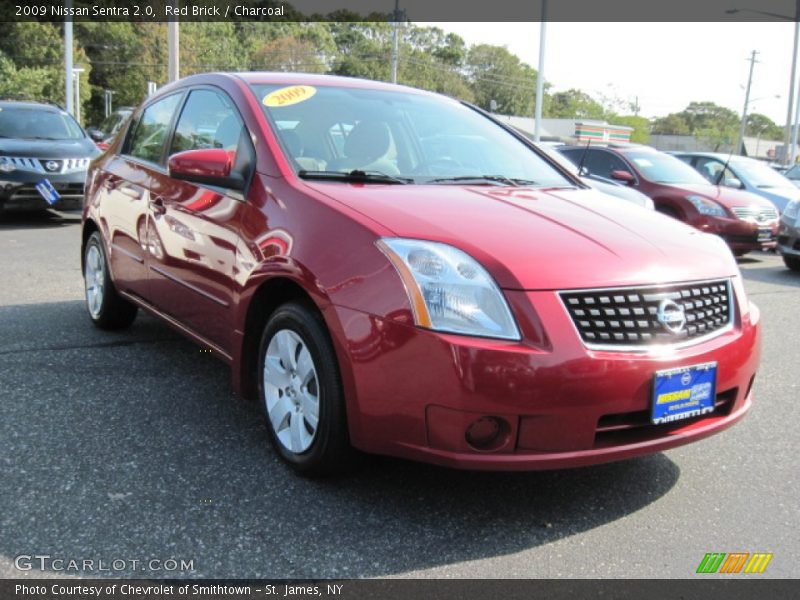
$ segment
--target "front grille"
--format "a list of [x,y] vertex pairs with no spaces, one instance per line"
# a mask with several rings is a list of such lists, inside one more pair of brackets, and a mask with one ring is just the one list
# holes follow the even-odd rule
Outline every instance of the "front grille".
[[750,207],[733,207],[732,210],[736,217],[742,220],[760,223],[758,224],[765,223],[778,219],[778,211],[774,208]]
[[67,174],[86,170],[91,162],[91,158],[52,158],[6,157],[0,157],[3,161],[11,164],[20,170],[40,173],[61,174]]
[[[568,311],[583,341],[589,346],[611,347],[615,349],[626,347],[640,347],[645,350],[647,346],[681,343],[720,332],[732,322],[731,286],[727,279],[705,282],[643,287],[560,292],[560,296]],[[685,322],[680,323],[681,308]]]

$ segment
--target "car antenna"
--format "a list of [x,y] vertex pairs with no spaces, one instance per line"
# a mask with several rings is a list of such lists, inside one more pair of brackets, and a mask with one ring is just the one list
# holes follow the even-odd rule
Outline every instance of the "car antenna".
[[724,175],[728,168],[728,166],[734,152],[733,146],[730,152],[723,167],[716,176],[713,185],[719,186],[724,176]]
[[581,156],[581,159],[578,166],[578,175],[581,176],[583,167],[584,165],[585,158],[586,158],[591,141],[589,138]]

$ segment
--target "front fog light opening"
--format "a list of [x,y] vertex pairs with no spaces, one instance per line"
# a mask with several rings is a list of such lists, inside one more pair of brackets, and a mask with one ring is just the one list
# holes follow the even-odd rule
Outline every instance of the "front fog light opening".
[[467,428],[465,434],[465,441],[473,449],[483,452],[489,452],[494,451],[502,447],[507,443],[511,428],[508,422],[504,419],[492,416],[483,416],[472,422]]

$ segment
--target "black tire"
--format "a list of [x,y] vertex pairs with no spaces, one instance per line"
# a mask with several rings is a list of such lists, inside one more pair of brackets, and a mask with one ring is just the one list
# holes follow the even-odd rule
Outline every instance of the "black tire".
[[787,268],[793,271],[800,271],[800,258],[798,257],[783,255],[783,260]]
[[[306,476],[328,476],[344,473],[352,468],[356,454],[350,445],[347,426],[346,409],[338,364],[328,332],[321,315],[316,311],[299,302],[290,302],[279,307],[270,317],[264,329],[259,346],[259,359],[256,373],[260,402],[264,413],[265,423],[272,444],[279,456],[297,472]],[[311,433],[311,423],[303,413],[293,413],[274,404],[281,402],[295,402],[295,411],[304,409],[296,407],[303,401],[297,399],[302,392],[299,388],[293,393],[276,392],[286,380],[289,372],[295,373],[295,381],[300,381],[300,359],[305,348],[311,357],[316,385],[313,385],[318,400],[318,419],[315,430]],[[280,374],[281,381],[272,381],[269,392],[265,388],[265,370],[268,350],[275,337],[287,331],[297,336],[292,342],[299,341],[293,351],[296,370],[286,369],[287,374]],[[309,447],[294,451],[282,442],[269,414],[267,393],[278,416],[282,411],[286,414],[278,427],[286,436],[286,430],[297,423],[304,428],[305,435],[312,435]],[[272,370],[285,368],[282,358],[280,364],[273,363]],[[305,385],[306,390],[313,386]]]
[[[135,319],[139,308],[118,294],[111,278],[103,243],[100,233],[96,231],[89,237],[84,248],[83,269],[85,288],[85,295],[87,311],[92,322],[98,327],[105,330],[117,330],[129,327]],[[102,286],[98,301],[95,305],[91,299],[90,285],[87,285],[87,278],[90,273],[89,261],[94,261],[94,252],[99,253],[99,260],[102,267],[101,279]]]

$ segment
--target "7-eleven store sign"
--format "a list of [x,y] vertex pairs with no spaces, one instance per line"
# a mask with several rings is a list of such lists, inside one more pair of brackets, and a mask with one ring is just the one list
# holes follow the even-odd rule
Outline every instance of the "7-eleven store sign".
[[575,128],[575,138],[579,141],[585,141],[589,140],[601,142],[630,142],[631,130],[609,126],[584,124],[576,121]]

